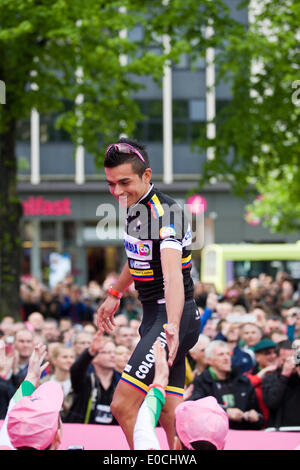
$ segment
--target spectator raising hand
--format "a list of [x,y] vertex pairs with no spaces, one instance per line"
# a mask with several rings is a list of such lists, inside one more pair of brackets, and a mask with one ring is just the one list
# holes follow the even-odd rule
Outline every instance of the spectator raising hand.
[[36,387],[39,385],[40,379],[42,373],[46,368],[49,364],[49,362],[44,362],[45,357],[47,353],[46,346],[42,344],[37,344],[34,348],[29,360],[28,368],[27,373],[25,380],[30,382]]
[[11,373],[16,373],[19,360],[19,354],[17,350],[13,349],[7,352],[5,342],[2,340],[0,340],[0,377],[7,380]]
[[104,329],[100,328],[94,337],[92,341],[91,345],[88,350],[91,355],[94,356],[101,351],[107,342],[111,341],[111,338],[109,337],[103,337],[104,333]]
[[[73,364],[70,370],[71,376],[72,388],[74,392],[74,399],[68,414],[65,418],[65,422],[80,422],[88,424],[118,424],[111,412],[110,406],[115,389],[121,376],[119,372],[115,369],[116,365],[115,351],[116,347],[112,340],[109,336],[104,337],[104,330],[100,329],[93,338],[91,345],[82,352]],[[92,372],[90,367],[91,363],[93,367]]]

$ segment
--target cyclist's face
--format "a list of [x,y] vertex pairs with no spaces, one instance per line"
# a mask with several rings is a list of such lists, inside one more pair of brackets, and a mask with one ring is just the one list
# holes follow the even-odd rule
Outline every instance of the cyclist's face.
[[110,193],[114,196],[121,206],[127,208],[134,204],[147,192],[151,178],[152,172],[151,168],[146,169],[141,177],[136,173],[134,173],[131,163],[124,163],[124,164],[111,168],[105,168],[106,179],[109,186]]

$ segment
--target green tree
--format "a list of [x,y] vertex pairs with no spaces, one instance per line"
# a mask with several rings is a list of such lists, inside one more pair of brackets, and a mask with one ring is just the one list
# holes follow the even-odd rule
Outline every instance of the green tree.
[[[19,308],[19,288],[21,244],[19,231],[21,210],[16,188],[17,169],[15,149],[17,124],[21,119],[28,118],[33,107],[41,113],[59,112],[58,125],[70,133],[74,142],[83,144],[89,152],[93,153],[98,164],[102,163],[104,145],[123,133],[132,136],[137,120],[141,117],[137,106],[132,98],[132,92],[143,86],[136,81],[137,76],[151,75],[159,83],[163,73],[163,66],[166,60],[177,60],[181,53],[188,52],[194,57],[205,52],[207,45],[217,45],[228,35],[232,27],[228,9],[221,0],[171,0],[167,2],[158,1],[116,0],[0,0],[0,78],[6,84],[6,104],[1,106],[0,117],[0,315],[8,314],[18,316]],[[120,33],[124,30],[129,31],[137,25],[142,25],[144,32],[143,39],[136,44]],[[216,27],[216,35],[208,41],[205,36],[205,27],[210,19]],[[161,38],[164,33],[171,37],[171,52],[164,55]],[[83,102],[70,110],[63,103],[74,103],[78,95],[83,95]],[[120,55],[126,55],[129,59],[124,65],[120,64]],[[150,52],[153,46],[160,48],[160,54]],[[79,78],[75,71],[82,72]]]
[[[277,0],[258,1],[259,10],[248,27],[236,26],[234,34],[226,38],[227,43],[224,50],[217,57],[218,79],[231,80],[233,100],[219,112],[216,118],[217,130],[217,138],[209,141],[197,141],[198,146],[215,146],[215,158],[205,163],[201,184],[213,177],[220,181],[227,181],[237,195],[249,197],[252,193],[254,202],[248,209],[262,220],[264,225],[277,232],[300,230],[300,180],[299,176],[300,150],[299,132],[300,128],[300,76],[299,45],[300,3],[296,0],[289,0],[284,2]],[[250,5],[255,2],[242,2],[241,5]],[[264,196],[256,199],[257,193]]]

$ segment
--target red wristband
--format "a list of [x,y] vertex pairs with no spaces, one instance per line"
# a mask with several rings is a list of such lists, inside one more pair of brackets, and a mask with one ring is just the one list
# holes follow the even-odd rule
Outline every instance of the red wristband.
[[119,299],[121,299],[123,294],[112,288],[109,288],[108,290],[108,294],[109,294]]
[[159,384],[151,384],[148,389],[149,392],[152,388],[157,388],[161,391],[164,396],[166,395],[166,394],[165,390],[163,386]]

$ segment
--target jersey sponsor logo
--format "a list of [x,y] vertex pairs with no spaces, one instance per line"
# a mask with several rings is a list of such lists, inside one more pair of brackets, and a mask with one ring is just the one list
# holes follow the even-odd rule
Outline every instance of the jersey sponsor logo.
[[153,243],[151,240],[147,240],[143,241],[137,239],[126,234],[125,233],[124,244],[124,245],[128,258],[131,258],[139,260],[152,260],[152,247]]
[[[126,252],[129,252],[130,255],[137,255],[140,257],[149,259],[149,256],[151,256],[151,247],[149,242],[147,243],[141,242],[133,244],[127,241],[124,242]],[[152,246],[152,241],[151,244]]]
[[130,272],[134,280],[145,281],[149,281],[154,280],[154,273],[152,269],[146,270],[141,270],[129,269]]
[[163,239],[169,237],[176,236],[176,234],[175,230],[174,225],[170,224],[170,225],[165,226],[160,229],[160,238]]
[[146,262],[139,261],[133,260],[129,260],[130,268],[137,269],[150,269],[150,263]]
[[126,364],[125,368],[124,369],[125,372],[129,373],[131,371],[132,367],[130,364]]

